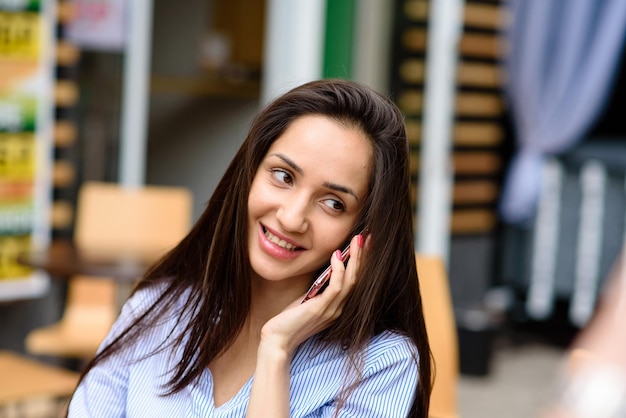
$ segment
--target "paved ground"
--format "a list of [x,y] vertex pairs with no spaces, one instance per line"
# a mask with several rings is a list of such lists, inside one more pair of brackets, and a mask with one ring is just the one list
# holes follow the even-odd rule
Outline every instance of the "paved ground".
[[564,349],[559,346],[539,341],[528,341],[528,342],[512,344],[508,342],[496,344],[490,365],[490,373],[485,377],[477,377],[462,375],[459,387],[459,403],[461,418],[533,418],[538,417],[540,409],[550,395],[550,391],[559,369],[563,357]]

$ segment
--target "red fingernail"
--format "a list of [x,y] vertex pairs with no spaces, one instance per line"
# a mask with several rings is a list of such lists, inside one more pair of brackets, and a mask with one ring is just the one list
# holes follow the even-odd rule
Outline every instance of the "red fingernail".
[[341,261],[343,261],[342,256],[342,252],[340,250],[336,250],[335,254],[337,258]]
[[357,236],[357,243],[360,248],[363,248],[364,242],[364,237],[360,234],[358,235]]

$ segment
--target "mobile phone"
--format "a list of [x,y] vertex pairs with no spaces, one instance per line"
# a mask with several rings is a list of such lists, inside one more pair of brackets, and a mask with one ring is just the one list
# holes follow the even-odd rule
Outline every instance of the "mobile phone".
[[[325,289],[329,282],[332,271],[330,264],[316,279],[310,287],[303,299],[301,303],[303,303],[320,293]],[[341,254],[342,256],[341,258],[345,266],[350,256],[350,245],[348,244],[343,250]]]

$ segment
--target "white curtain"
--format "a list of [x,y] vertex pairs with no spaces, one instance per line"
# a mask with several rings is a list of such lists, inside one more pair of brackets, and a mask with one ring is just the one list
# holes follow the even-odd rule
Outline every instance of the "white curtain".
[[506,36],[507,50],[504,62],[507,80],[506,93],[512,113],[518,148],[509,168],[500,206],[501,218],[508,223],[523,223],[530,220],[534,214],[539,193],[541,168],[543,156],[564,152],[581,139],[597,118],[607,100],[623,46],[626,29],[626,0],[508,0],[508,10],[510,25]]

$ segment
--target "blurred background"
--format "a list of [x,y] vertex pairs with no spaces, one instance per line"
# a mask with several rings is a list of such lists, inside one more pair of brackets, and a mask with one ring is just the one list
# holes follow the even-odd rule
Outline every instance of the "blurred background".
[[78,363],[31,351],[24,342],[33,330],[58,322],[69,298],[66,270],[41,270],[23,255],[44,252],[59,241],[74,245],[80,188],[88,182],[115,183],[127,189],[148,186],[182,188],[192,196],[189,217],[195,221],[243,139],[255,113],[269,100],[293,86],[312,79],[336,77],[360,81],[391,97],[404,112],[411,150],[416,251],[441,257],[447,268],[459,346],[459,412],[462,417],[535,417],[560,366],[562,354],[593,314],[601,287],[624,242],[626,211],[626,124],[622,123],[626,101],[626,73],[622,53],[626,29],[626,2],[619,0],[189,0],[183,3],[161,0],[0,0],[0,348],[48,364],[76,370]]

